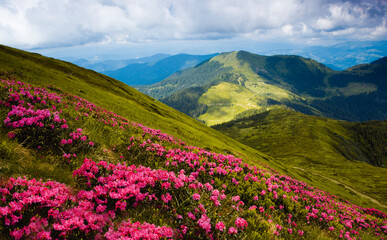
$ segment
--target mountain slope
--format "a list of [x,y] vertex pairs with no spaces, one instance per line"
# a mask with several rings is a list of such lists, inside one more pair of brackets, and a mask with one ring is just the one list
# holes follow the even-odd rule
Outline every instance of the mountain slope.
[[238,141],[274,157],[275,161],[280,161],[291,167],[305,170],[333,180],[351,187],[376,199],[380,205],[386,205],[387,201],[386,189],[387,171],[385,167],[387,163],[387,121],[380,122],[376,121],[361,123],[354,123],[313,116],[305,115],[298,112],[286,109],[279,108],[247,117],[242,117],[233,121],[214,126],[218,130]]
[[[187,114],[201,112],[194,116],[208,125],[217,124],[235,119],[238,115],[247,111],[262,112],[280,106],[287,106],[304,113],[352,121],[379,120],[387,118],[387,93],[387,84],[385,76],[387,76],[387,68],[380,60],[370,64],[360,65],[341,72],[334,71],[315,61],[295,56],[262,56],[240,51],[221,54],[198,66],[172,75],[159,83],[149,86],[139,87],[138,89],[143,92],[159,99],[168,105]],[[197,95],[197,86],[202,89],[201,96]],[[196,101],[188,106],[180,103],[192,101]],[[192,95],[196,95],[195,99],[186,99]],[[200,110],[194,107],[200,105]],[[178,92],[184,90],[184,94]],[[246,95],[245,99],[241,95]],[[223,99],[226,95],[228,99]]]
[[111,71],[103,71],[102,73],[121,81],[129,85],[149,85],[158,82],[167,77],[175,72],[194,66],[202,62],[215,56],[217,54],[203,55],[196,55],[180,54],[165,58],[159,61],[150,63],[138,63],[130,64],[124,67]]
[[[233,153],[249,151],[245,146],[230,138],[221,137],[218,132],[163,104],[143,94],[119,81],[93,71],[84,69],[70,63],[57,60],[0,45],[0,72],[7,72],[28,83],[43,85],[54,85],[60,88],[65,92],[77,95],[102,107],[128,118],[133,121],[142,123],[155,129],[160,129],[179,138],[184,140],[193,145],[204,147],[217,151]],[[260,154],[254,151],[246,154],[250,156],[255,156]]]

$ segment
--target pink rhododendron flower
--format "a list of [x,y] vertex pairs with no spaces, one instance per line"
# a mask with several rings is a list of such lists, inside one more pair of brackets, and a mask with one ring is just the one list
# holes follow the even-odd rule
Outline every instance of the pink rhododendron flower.
[[195,215],[190,212],[187,214],[188,217],[194,220],[196,219]]
[[232,235],[230,234],[234,234],[238,233],[238,230],[236,228],[232,227],[230,227],[228,231],[228,234]]
[[242,218],[238,217],[235,221],[236,226],[241,229],[243,229],[248,226],[248,224],[246,220]]
[[193,200],[200,200],[200,194],[196,193],[194,194],[193,194],[192,198],[193,196]]
[[213,196],[219,196],[220,193],[219,190],[213,190],[212,193]]
[[211,232],[211,220],[212,219],[208,218],[206,214],[202,214],[201,218],[198,221],[198,225],[203,228],[206,232],[207,233]]
[[161,196],[161,199],[166,203],[167,203],[172,200],[172,196],[168,193],[166,193],[166,194]]
[[220,231],[224,231],[225,227],[225,224],[221,221],[217,223],[215,227],[216,227],[216,229]]
[[240,200],[240,196],[235,196],[231,198],[233,202],[234,200],[235,202]]
[[11,139],[15,138],[16,134],[13,132],[9,132],[8,134],[8,138]]

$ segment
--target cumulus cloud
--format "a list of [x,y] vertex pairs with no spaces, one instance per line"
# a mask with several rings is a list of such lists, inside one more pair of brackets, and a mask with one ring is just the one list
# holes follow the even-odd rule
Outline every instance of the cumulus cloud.
[[53,1],[41,0],[0,0],[0,43],[8,45],[27,48],[31,47],[52,47],[87,44],[92,43],[119,43],[174,40],[213,39],[239,39],[266,40],[282,38],[290,38],[295,41],[314,39],[377,40],[385,40],[387,36],[386,26],[387,20],[387,3],[383,0],[356,1],[332,0],[270,0],[246,0],[242,1],[228,0],[80,0],[57,0]]

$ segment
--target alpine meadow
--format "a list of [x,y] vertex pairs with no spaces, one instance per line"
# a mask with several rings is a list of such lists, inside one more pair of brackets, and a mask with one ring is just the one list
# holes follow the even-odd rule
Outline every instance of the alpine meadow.
[[[295,58],[313,69],[312,73],[322,77],[311,87],[298,82],[295,77],[280,78],[291,75],[284,67],[282,73],[274,72],[266,64],[251,71],[252,62],[236,61],[240,53],[252,61],[262,61],[245,52],[221,54],[196,66],[174,74],[146,91],[159,94],[157,98],[168,104],[175,102],[177,97],[185,97],[182,101],[187,109],[181,109],[182,113],[114,79],[69,63],[1,45],[0,50],[0,232],[3,239],[268,239],[383,239],[386,234],[386,131],[386,121],[375,121],[359,123],[330,119],[326,117],[341,118],[335,110],[325,112],[324,107],[336,98],[346,106],[360,97],[384,96],[384,85],[380,85],[379,71],[385,71],[381,63],[355,67],[343,73],[338,73],[314,62],[293,57],[280,57],[280,63]],[[374,73],[372,82],[363,83],[359,91],[356,78],[334,85],[335,74],[346,76]],[[369,109],[377,119],[385,117],[383,108],[377,111],[379,105]],[[188,84],[188,74],[195,74],[196,84]],[[164,81],[177,86],[161,85]],[[361,114],[355,113],[352,117],[356,120]],[[306,115],[294,110],[315,114]]]

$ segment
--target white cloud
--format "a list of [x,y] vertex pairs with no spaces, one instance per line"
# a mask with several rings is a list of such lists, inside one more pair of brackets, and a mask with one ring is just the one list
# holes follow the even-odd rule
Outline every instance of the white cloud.
[[75,45],[100,42],[113,43],[201,39],[266,39],[266,40],[291,37],[292,41],[340,38],[350,40],[362,39],[366,35],[369,40],[386,40],[387,2],[380,0],[369,1],[313,0],[246,0],[242,1],[230,0],[82,0],[75,1],[67,0],[48,1],[44,0],[0,0],[0,43],[24,48]]

